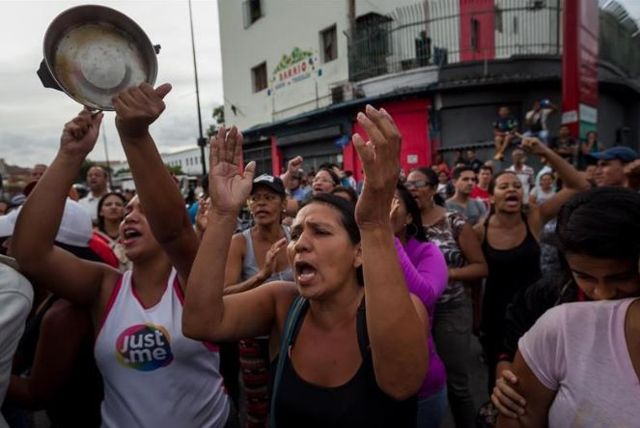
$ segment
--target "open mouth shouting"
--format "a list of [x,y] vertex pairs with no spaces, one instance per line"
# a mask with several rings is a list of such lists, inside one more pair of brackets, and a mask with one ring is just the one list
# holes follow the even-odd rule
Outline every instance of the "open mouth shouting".
[[122,241],[123,245],[128,246],[134,244],[136,240],[142,236],[141,232],[135,228],[130,226],[128,226],[123,229],[122,237]]
[[316,277],[317,270],[313,265],[305,261],[296,261],[294,264],[295,275],[296,281],[299,285],[303,286],[310,285]]

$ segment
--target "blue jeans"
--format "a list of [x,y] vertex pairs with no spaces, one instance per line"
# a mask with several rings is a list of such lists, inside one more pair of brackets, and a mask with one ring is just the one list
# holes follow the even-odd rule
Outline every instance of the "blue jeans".
[[441,390],[435,393],[430,396],[418,399],[417,428],[439,428],[446,414],[448,402],[447,399],[447,389],[445,385]]
[[525,137],[535,137],[545,144],[548,144],[549,131],[545,130],[535,132],[531,131],[527,131],[522,135]]

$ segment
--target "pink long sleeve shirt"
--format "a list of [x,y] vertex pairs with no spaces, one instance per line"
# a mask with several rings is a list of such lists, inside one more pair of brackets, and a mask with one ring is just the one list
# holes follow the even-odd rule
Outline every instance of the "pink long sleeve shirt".
[[419,394],[421,398],[428,397],[442,389],[446,383],[446,377],[444,364],[437,354],[431,332],[434,310],[438,299],[445,289],[448,282],[448,271],[444,257],[436,244],[428,242],[421,242],[411,238],[404,245],[396,238],[395,244],[399,259],[409,291],[421,300],[428,312],[430,330],[428,335],[427,344],[429,351],[429,367]]

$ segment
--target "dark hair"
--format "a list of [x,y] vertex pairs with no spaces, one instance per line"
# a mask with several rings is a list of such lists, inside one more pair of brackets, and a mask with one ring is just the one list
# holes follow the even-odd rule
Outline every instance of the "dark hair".
[[492,166],[488,165],[482,165],[479,169],[479,171],[488,170],[493,176],[493,173],[494,171]]
[[100,198],[97,207],[98,229],[106,234],[105,226],[104,217],[100,214],[102,206],[107,198],[111,196],[115,196],[119,197],[125,206],[127,202],[125,198],[122,194],[115,192],[109,192]]
[[540,177],[540,179],[541,179],[546,176],[549,176],[553,179],[551,180],[555,180],[555,177],[553,173],[551,172],[545,172],[547,173],[543,173]]
[[565,254],[570,253],[581,254],[598,258],[625,260],[631,259],[637,260],[640,255],[640,203],[640,194],[630,189],[619,187],[599,187],[577,194],[564,205],[559,213],[556,228],[556,236],[559,247]]
[[421,242],[427,242],[428,239],[425,233],[421,218],[421,215],[419,207],[415,200],[403,183],[399,181],[397,184],[396,188],[406,208],[407,212],[411,215],[412,219],[411,224],[415,226],[416,230],[415,235],[409,235],[412,237]]
[[93,164],[95,165],[91,165],[87,170],[87,174],[92,169],[96,168],[100,170],[103,173],[104,177],[108,179],[109,175],[108,171],[103,167],[101,165]]
[[[360,231],[355,219],[355,204],[352,203],[344,199],[329,193],[322,193],[314,196],[303,206],[307,206],[314,203],[325,204],[336,210],[340,215],[341,223],[348,235],[352,244],[355,245],[359,244],[361,240]],[[362,287],[364,284],[364,276],[362,266],[357,269],[357,281]]]
[[[439,173],[437,173],[432,169],[428,167],[420,167],[414,170],[426,176],[431,185],[437,189],[438,184],[439,182],[438,177]],[[441,195],[436,192],[433,197],[434,203],[440,206],[444,206],[445,202]],[[445,171],[440,171],[443,172]]]
[[492,177],[488,187],[488,191],[490,195],[493,195],[498,178],[502,176],[507,174],[511,174],[517,177],[517,174],[513,171],[504,170]]
[[328,166],[324,166],[319,168],[320,169],[316,172],[316,176],[320,171],[326,171],[330,175],[333,182],[335,186],[336,186],[340,185],[341,181],[337,174],[330,168]]
[[452,178],[455,180],[459,179],[462,173],[465,172],[474,172],[473,168],[467,165],[463,165],[465,166],[459,166],[454,169],[452,174]]
[[354,189],[350,187],[344,186],[336,186],[331,192],[331,194],[341,193],[345,193],[349,195],[351,202],[355,204],[356,203],[358,199],[358,195]]

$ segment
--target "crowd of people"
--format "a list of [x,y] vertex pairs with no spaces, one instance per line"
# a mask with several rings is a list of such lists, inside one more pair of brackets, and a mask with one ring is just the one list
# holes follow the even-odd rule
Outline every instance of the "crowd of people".
[[[439,153],[433,164],[402,172],[400,162],[401,134],[387,111],[368,106],[355,118],[367,135],[353,134],[352,142],[363,167],[363,181],[333,163],[305,172],[303,157],[290,158],[282,175],[258,174],[255,163],[241,165],[243,136],[235,127],[221,127],[210,142],[210,173],[186,201],[158,153],[149,128],[162,114],[171,85],[140,85],[114,97],[116,125],[136,186],[136,195],[109,190],[108,171],[95,165],[86,172],[87,195],[80,199],[73,184],[97,139],[103,114],[84,111],[64,125],[57,155],[49,166],[37,165],[21,202],[0,216],[3,255],[0,259],[0,427],[31,428],[43,411],[53,427],[441,427],[450,410],[455,427],[632,426],[640,419],[640,303],[640,158],[628,147],[602,148],[594,132],[581,144],[564,128],[551,140],[546,121],[557,108],[548,100],[537,101],[526,116],[527,130],[521,134],[507,107],[501,107],[495,126],[496,158],[484,163],[472,149],[460,154],[450,166]],[[480,340],[488,379],[485,404],[473,398],[469,360],[474,335]],[[499,164],[510,152],[513,165],[498,171]],[[535,157],[543,167],[535,172],[526,156]]]

